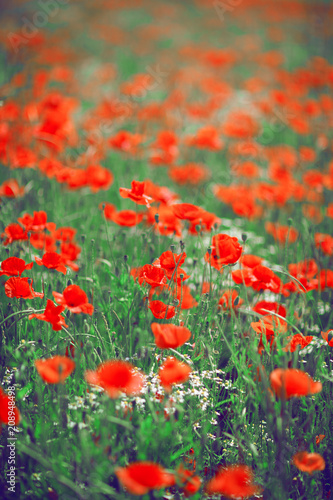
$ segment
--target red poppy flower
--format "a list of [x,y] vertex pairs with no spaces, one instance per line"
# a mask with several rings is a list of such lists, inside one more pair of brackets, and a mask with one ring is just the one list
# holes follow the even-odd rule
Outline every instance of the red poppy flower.
[[65,242],[61,244],[60,251],[61,258],[62,258],[65,265],[69,267],[74,271],[76,272],[79,270],[79,266],[74,262],[78,257],[81,251],[81,249],[76,243],[72,242]]
[[28,240],[28,236],[27,231],[22,228],[19,224],[13,223],[7,226],[4,231],[1,235],[2,238],[6,237],[6,238],[3,243],[4,246],[8,245],[13,243],[13,241],[23,241]]
[[[164,270],[165,274],[169,280],[173,277],[173,281],[180,283],[180,282],[185,280],[189,278],[189,275],[180,267],[184,262],[186,257],[186,253],[184,252],[178,255],[171,252],[171,251],[163,252],[161,256],[153,262],[153,266],[160,268]],[[181,279],[180,275],[184,275]],[[177,266],[177,272],[175,270]]]
[[99,205],[99,209],[103,209],[104,216],[107,220],[111,220],[113,219],[113,215],[116,211],[116,206],[110,203],[100,203]]
[[240,139],[254,137],[258,131],[259,125],[252,116],[244,112],[240,111],[234,111],[229,114],[225,122],[222,127],[222,131],[225,136]]
[[63,305],[69,309],[73,313],[85,313],[91,315],[93,314],[94,308],[88,301],[88,298],[85,292],[77,285],[70,285],[65,288],[62,294],[54,291],[52,292],[56,302],[61,305]]
[[191,332],[185,327],[181,326],[177,326],[173,324],[166,324],[152,323],[151,326],[155,339],[156,346],[162,349],[172,348],[176,348],[181,346],[191,338]]
[[288,338],[287,340],[289,341],[288,343],[282,350],[286,352],[294,352],[299,345],[301,350],[311,343],[313,336],[304,336],[299,334],[295,334],[294,336]]
[[140,285],[144,282],[152,287],[160,287],[160,286],[164,287],[168,286],[167,283],[167,278],[163,269],[157,267],[152,265],[146,264],[141,268],[138,276],[138,280]]
[[159,202],[165,205],[172,205],[180,196],[173,192],[168,188],[164,186],[160,186],[154,183],[149,179],[144,180],[145,186],[145,193],[153,198],[157,202]]
[[61,162],[53,158],[44,158],[39,162],[38,167],[38,169],[47,177],[51,179],[55,177],[56,173],[62,170],[63,166]]
[[202,231],[210,232],[214,226],[219,226],[222,220],[213,213],[208,212],[200,208],[200,212],[197,218],[195,218],[190,221],[190,225],[188,230],[189,234],[196,235]]
[[182,464],[177,468],[177,482],[179,485],[186,498],[193,495],[200,489],[201,485],[201,480],[199,476],[194,475],[194,472],[190,470],[184,468]]
[[6,394],[0,386],[0,432],[1,430],[1,424],[9,425],[9,421],[11,426],[13,421],[15,425],[18,425],[20,421],[20,413],[18,409],[17,409],[15,405],[13,396]]
[[239,259],[242,252],[242,248],[239,244],[237,238],[229,236],[225,234],[219,234],[212,237],[211,252],[207,252],[205,255],[205,259],[210,265],[220,271],[222,267],[227,265],[236,263]]
[[173,205],[172,204],[172,209],[176,217],[182,220],[186,220],[191,221],[199,218],[201,213],[203,209],[195,205],[187,203],[181,203]]
[[159,369],[158,375],[162,386],[163,386],[166,392],[171,392],[172,388],[172,385],[182,383],[187,381],[192,370],[191,370],[190,366],[177,360],[176,358],[172,357],[168,357],[164,362]]
[[299,452],[292,457],[292,461],[295,466],[301,471],[306,472],[310,475],[314,472],[318,470],[320,471],[324,470],[326,466],[324,458],[320,454],[314,453],[308,453],[307,451]]
[[177,146],[178,142],[178,138],[176,134],[173,130],[161,130],[157,135],[156,141],[152,144],[151,148],[161,149],[168,154],[173,156],[177,156],[178,152],[178,148]]
[[263,489],[259,486],[253,484],[254,474],[251,468],[245,465],[231,465],[219,470],[215,476],[207,483],[205,489],[208,494],[221,494],[228,498],[235,499],[241,498],[244,499],[259,494]]
[[49,269],[53,269],[66,275],[67,269],[63,262],[61,255],[60,255],[55,252],[47,252],[43,255],[42,259],[36,256],[35,258],[37,265],[41,266],[43,265]]
[[[154,266],[158,263],[160,267],[166,271],[169,275],[173,272],[177,264],[180,266],[185,262],[186,257],[186,253],[184,252],[178,255],[169,250],[164,252],[163,252],[159,258],[154,262]],[[171,276],[170,277],[168,276],[170,280]]]
[[103,388],[111,398],[118,398],[121,393],[125,393],[129,396],[139,394],[143,387],[145,380],[145,376],[135,370],[135,368],[130,363],[119,360],[110,360],[112,361],[107,361],[99,365],[95,371],[89,370],[85,371],[85,379],[89,384],[98,386]]
[[104,206],[104,214],[105,218],[112,221],[121,226],[128,227],[132,227],[140,223],[144,217],[144,213],[138,213],[132,210],[125,210],[117,212],[116,208],[113,204],[106,203]]
[[63,383],[66,379],[73,371],[75,367],[75,362],[71,359],[66,356],[61,356],[57,355],[47,359],[41,359],[35,360],[35,365],[38,372],[41,377],[46,383],[51,384]]
[[187,220],[190,222],[189,233],[192,234],[197,234],[197,226],[200,226],[200,230],[210,231],[215,224],[219,225],[222,221],[214,214],[206,211],[198,206],[186,203],[182,203],[173,205],[172,204],[172,209],[176,217],[182,220]]
[[278,276],[271,270],[265,266],[259,265],[252,269],[251,281],[251,285],[253,289],[257,291],[264,290],[269,290],[275,293],[279,293],[282,288],[282,282]]
[[15,198],[23,196],[25,189],[24,187],[20,187],[16,179],[9,179],[5,181],[4,181],[2,185],[0,187],[0,196],[11,198]]
[[259,176],[259,167],[254,162],[250,161],[245,161],[247,162],[238,163],[232,166],[232,173],[238,177],[251,179]]
[[65,243],[68,242],[72,242],[75,236],[77,231],[74,228],[70,227],[59,227],[54,231],[53,235],[56,240],[59,240]]
[[132,462],[126,468],[118,467],[115,469],[115,473],[123,486],[128,492],[134,495],[144,495],[151,490],[172,486],[175,484],[175,475],[169,473],[160,465],[152,462],[144,461],[139,462]]
[[245,269],[241,269],[234,271],[231,273],[233,281],[237,284],[243,284],[248,287],[252,285],[251,284],[253,280],[252,269],[250,268],[243,268]]
[[241,256],[240,261],[239,261],[241,265],[246,267],[253,268],[262,263],[263,259],[260,257],[254,255],[248,254],[246,254]]
[[239,298],[238,292],[235,290],[229,290],[225,292],[224,292],[219,300],[218,304],[220,305],[223,310],[228,310],[235,309],[241,306],[244,301],[242,301],[244,300]]
[[[180,238],[182,234],[182,225],[175,215],[173,211],[173,205],[169,206],[161,206],[157,209],[158,208],[150,208],[146,215],[146,219],[147,223],[153,225],[155,229],[155,231],[163,235],[175,235]],[[158,222],[156,222],[156,217],[158,214]]]
[[203,127],[196,132],[196,135],[187,138],[187,143],[188,145],[211,150],[219,150],[223,148],[224,144],[220,138],[218,132],[214,126],[206,125],[208,126]]
[[121,197],[130,199],[136,203],[140,205],[145,205],[149,208],[150,208],[150,204],[153,200],[154,199],[144,194],[144,190],[145,184],[146,183],[133,180],[131,184],[132,188],[131,189],[125,188],[119,188],[119,192]]
[[150,309],[155,318],[162,319],[170,319],[174,317],[176,313],[175,308],[174,306],[167,305],[163,303],[164,302],[157,300],[153,300],[155,301],[150,301],[149,305],[149,309]]
[[36,297],[43,298],[45,293],[39,293],[34,291],[32,287],[33,280],[31,278],[27,278],[11,277],[5,283],[5,294],[11,298],[15,298],[32,299]]
[[320,443],[324,440],[325,436],[324,434],[320,434],[316,436],[316,444],[318,447]]
[[325,332],[322,331],[321,334],[322,338],[327,342],[330,347],[333,347],[333,330],[329,330]]
[[288,243],[293,243],[297,240],[298,236],[298,231],[294,228],[290,226],[285,226],[277,224],[270,222],[265,222],[265,228],[268,233],[272,235],[274,239],[283,245],[286,244],[288,238]]
[[323,253],[330,256],[333,255],[333,237],[327,234],[321,233],[315,233],[314,238],[316,247],[319,247]]
[[54,223],[47,223],[47,215],[45,211],[41,211],[37,212],[35,210],[33,216],[27,213],[22,217],[18,218],[18,222],[19,222],[24,226],[26,231],[42,231],[46,229],[50,231],[54,231],[56,227]]
[[321,392],[322,388],[321,382],[316,382],[306,373],[296,369],[283,369],[279,368],[272,371],[270,377],[271,386],[277,397],[281,398],[285,396],[286,400],[292,397],[300,397]]
[[1,262],[1,267],[2,271],[0,272],[0,276],[4,275],[9,276],[21,276],[22,273],[26,270],[30,270],[33,266],[33,262],[27,264],[26,265],[24,260],[16,257],[10,257]]
[[318,271],[318,267],[314,259],[304,259],[306,260],[293,264],[289,264],[288,267],[289,273],[293,276],[299,279],[300,278],[312,279],[317,273]]
[[48,299],[46,307],[44,313],[40,314],[32,314],[28,316],[29,320],[34,318],[51,323],[52,325],[52,329],[56,331],[60,331],[64,325],[66,327],[68,326],[65,322],[64,318],[60,314],[65,310],[65,306],[55,306],[53,302]]
[[143,139],[143,136],[139,134],[134,134],[130,132],[123,130],[125,131],[119,130],[117,134],[109,139],[109,145],[114,148],[130,153],[135,153],[137,147]]
[[308,281],[306,278],[300,277],[296,279],[299,281],[297,282],[293,280],[284,284],[282,287],[281,292],[284,296],[288,297],[291,293],[305,293],[313,289],[318,289],[318,281],[317,279]]
[[192,308],[197,306],[198,304],[194,297],[192,296],[191,292],[190,287],[186,285],[181,285],[183,286],[177,286],[177,288],[174,293],[174,295],[180,302],[179,307],[183,310],[191,309]]
[[194,163],[190,163],[183,166],[174,166],[169,169],[169,175],[172,180],[177,183],[181,185],[185,185],[187,184],[192,185],[196,185],[201,183],[206,180],[210,177],[210,171],[205,167],[201,165]]
[[135,211],[129,210],[124,210],[113,214],[113,222],[121,226],[126,227],[132,227],[142,222],[144,215],[143,213],[136,213]]
[[86,170],[87,177],[88,181],[88,185],[89,185],[92,192],[95,193],[102,189],[107,190],[112,185],[114,177],[112,173],[106,168],[99,165],[89,165]]
[[260,321],[256,322],[251,322],[251,326],[257,333],[261,334],[265,334],[268,342],[273,342],[275,334],[284,334],[287,330],[287,323],[283,320],[278,317],[271,315],[265,315]]
[[264,315],[270,314],[270,313],[266,311],[270,311],[278,314],[281,316],[286,317],[287,312],[286,311],[285,307],[280,304],[276,302],[270,302],[264,300],[259,302],[253,307],[253,311],[257,312],[257,313],[266,316]]
[[55,252],[57,248],[56,245],[56,241],[54,237],[50,235],[46,234],[42,232],[35,232],[37,233],[32,233],[30,236],[30,242],[31,246],[38,250],[40,250],[50,252]]

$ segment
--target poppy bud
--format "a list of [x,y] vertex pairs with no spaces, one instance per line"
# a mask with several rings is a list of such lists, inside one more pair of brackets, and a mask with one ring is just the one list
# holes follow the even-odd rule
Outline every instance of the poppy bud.
[[86,237],[86,235],[84,234],[82,234],[81,237],[82,244],[84,244]]
[[181,240],[180,239],[180,244],[181,250],[182,252],[185,248],[185,243]]
[[288,221],[287,222],[289,226],[291,226],[293,222],[293,219],[292,218],[288,218]]
[[128,259],[128,255],[124,255],[124,257],[123,258],[125,263],[127,263]]
[[[169,246],[171,247],[170,248],[173,253],[174,253],[175,247],[175,245],[173,244]],[[9,252],[9,251],[7,248],[8,252]]]
[[242,233],[241,237],[243,242],[245,243],[247,240],[247,235],[248,234]]
[[210,247],[207,248],[207,252],[210,256],[212,252],[212,248]]
[[158,225],[159,221],[159,215],[157,212],[154,217],[155,219],[155,221]]
[[94,347],[91,341],[89,339],[85,344],[85,352],[88,356],[89,355],[93,352],[94,348]]
[[68,279],[67,284],[67,286],[69,286],[73,284],[72,280],[70,279]]

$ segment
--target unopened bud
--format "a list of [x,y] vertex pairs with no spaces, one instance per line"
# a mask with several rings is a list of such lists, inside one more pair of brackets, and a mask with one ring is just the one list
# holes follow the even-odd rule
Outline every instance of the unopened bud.
[[158,225],[159,221],[159,215],[157,212],[154,217],[155,219],[155,221]]
[[247,234],[246,233],[242,233],[241,237],[243,242],[245,243],[247,240]]

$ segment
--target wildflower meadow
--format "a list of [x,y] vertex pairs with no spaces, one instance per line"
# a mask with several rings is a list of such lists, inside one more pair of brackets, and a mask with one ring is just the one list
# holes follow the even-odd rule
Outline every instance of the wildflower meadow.
[[333,3],[325,0],[30,0],[7,0],[0,7],[0,498],[54,500],[199,499],[333,500]]

